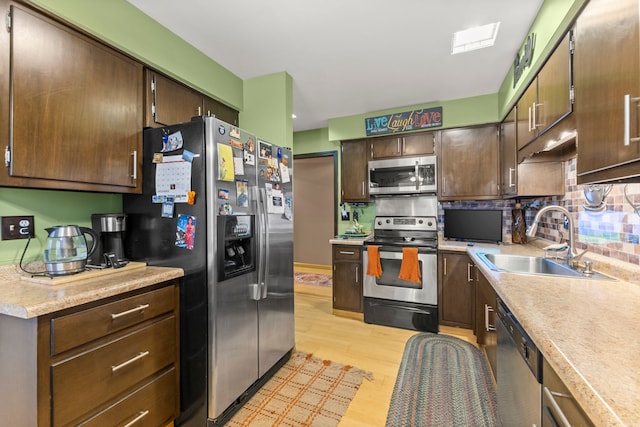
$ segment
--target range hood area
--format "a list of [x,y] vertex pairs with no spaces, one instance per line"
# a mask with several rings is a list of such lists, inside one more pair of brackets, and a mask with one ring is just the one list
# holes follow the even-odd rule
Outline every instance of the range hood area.
[[577,133],[574,113],[569,113],[555,125],[522,148],[518,152],[518,164],[528,159],[541,158],[559,160],[565,160],[573,157],[576,153]]

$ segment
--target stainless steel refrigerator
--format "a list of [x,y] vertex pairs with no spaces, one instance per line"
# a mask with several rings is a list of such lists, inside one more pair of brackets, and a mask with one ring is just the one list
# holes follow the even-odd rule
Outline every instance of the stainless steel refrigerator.
[[125,246],[128,259],[146,262],[150,265],[181,267],[186,271],[180,287],[180,373],[181,413],[175,424],[192,426],[221,425],[289,358],[294,347],[292,155],[291,150],[263,141],[250,133],[212,117],[198,117],[189,122],[161,128],[144,129],[143,172],[143,194],[123,196],[123,208],[128,217]]

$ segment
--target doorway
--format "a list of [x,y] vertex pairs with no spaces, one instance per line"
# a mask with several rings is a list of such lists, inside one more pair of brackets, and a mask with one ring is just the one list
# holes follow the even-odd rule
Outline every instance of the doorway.
[[294,195],[294,263],[329,268],[332,264],[332,256],[330,240],[336,233],[336,186],[337,152],[331,152],[294,155],[294,171],[293,175]]

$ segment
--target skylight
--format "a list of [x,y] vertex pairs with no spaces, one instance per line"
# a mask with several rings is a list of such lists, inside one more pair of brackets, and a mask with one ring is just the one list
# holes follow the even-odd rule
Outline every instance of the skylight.
[[497,22],[477,27],[471,28],[466,30],[455,32],[452,39],[452,54],[457,54],[483,48],[493,46],[497,35],[500,23]]

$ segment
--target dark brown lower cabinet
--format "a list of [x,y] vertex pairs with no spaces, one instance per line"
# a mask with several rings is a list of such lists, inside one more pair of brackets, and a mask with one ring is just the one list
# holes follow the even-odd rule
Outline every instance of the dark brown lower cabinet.
[[0,392],[0,411],[3,415],[2,425],[26,425],[43,427],[79,425],[86,426],[120,425],[165,426],[173,421],[179,413],[179,306],[178,280],[172,280],[142,289],[27,320],[0,314],[0,335],[3,339],[0,355],[0,374],[6,386]]
[[553,427],[567,424],[563,420],[568,421],[569,425],[577,427],[590,427],[594,425],[590,420],[568,389],[547,361],[543,358],[543,392],[542,427]]
[[362,265],[362,247],[354,245],[333,245],[333,309],[363,313],[363,289],[362,282],[363,278]]
[[488,360],[495,379],[496,377],[497,355],[497,335],[495,326],[496,322],[497,294],[489,282],[482,273],[477,271],[476,294],[476,333],[477,343],[484,348]]
[[438,305],[439,321],[440,325],[454,326],[473,329],[474,325],[475,281],[475,267],[466,253],[444,252],[438,252],[439,273],[438,288]]

